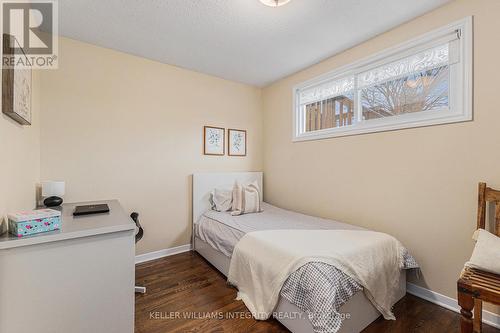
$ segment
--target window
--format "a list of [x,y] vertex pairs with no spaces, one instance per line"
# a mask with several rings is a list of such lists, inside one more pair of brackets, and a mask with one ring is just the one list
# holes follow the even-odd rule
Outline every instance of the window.
[[472,120],[472,34],[472,17],[430,33],[381,53],[294,87],[294,141],[309,140],[390,130]]

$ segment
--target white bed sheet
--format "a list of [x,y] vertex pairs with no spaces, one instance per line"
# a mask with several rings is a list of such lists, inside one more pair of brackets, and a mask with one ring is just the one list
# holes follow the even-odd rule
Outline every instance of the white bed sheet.
[[276,207],[267,203],[262,204],[263,211],[259,213],[247,214],[237,216],[233,216],[228,212],[206,211],[200,218],[195,227],[195,235],[225,255],[230,258],[236,244],[246,233],[254,231],[293,229],[316,230],[360,230],[364,228],[344,223],[310,216],[287,210]]

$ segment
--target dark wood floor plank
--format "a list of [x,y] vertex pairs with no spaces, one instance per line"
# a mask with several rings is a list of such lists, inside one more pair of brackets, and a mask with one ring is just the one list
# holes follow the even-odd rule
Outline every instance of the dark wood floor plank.
[[[276,320],[260,321],[254,320],[243,303],[235,300],[236,290],[227,284],[224,276],[199,255],[193,251],[136,265],[136,284],[147,287],[147,294],[136,294],[136,312],[135,319],[136,333],[168,333],[172,332],[223,333],[280,333],[289,331]],[[448,333],[459,332],[459,315],[453,312],[411,295],[407,295],[397,303],[394,310],[397,320],[389,321],[379,318],[362,332],[364,333]],[[482,333],[500,333],[500,330],[484,325]]]

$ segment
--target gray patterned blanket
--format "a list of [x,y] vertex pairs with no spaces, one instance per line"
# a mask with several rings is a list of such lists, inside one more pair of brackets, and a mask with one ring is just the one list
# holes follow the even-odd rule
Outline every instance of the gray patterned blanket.
[[[336,333],[341,327],[344,316],[338,311],[352,296],[364,288],[351,278],[333,266],[324,263],[316,262],[312,262],[303,266],[293,273],[290,276],[282,287],[280,295],[306,313],[313,326],[314,332],[319,333]],[[404,269],[418,268],[418,264],[407,251],[404,255]]]

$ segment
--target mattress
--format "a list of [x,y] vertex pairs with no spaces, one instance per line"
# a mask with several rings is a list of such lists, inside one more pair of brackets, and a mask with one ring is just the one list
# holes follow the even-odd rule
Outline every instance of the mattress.
[[[307,314],[316,333],[337,332],[342,324],[342,315],[339,310],[350,298],[364,289],[357,282],[336,268],[324,263],[312,262],[303,266],[293,273],[285,283],[280,293],[281,297],[296,306]],[[279,208],[263,202],[261,213],[233,216],[226,212],[206,211],[195,225],[195,236],[208,244],[214,249],[230,258],[234,248],[238,241],[248,232],[264,230],[297,229],[328,230],[360,230],[364,228],[345,223],[314,217]],[[414,259],[406,252],[404,258],[405,268],[411,268],[418,267]]]
[[264,202],[262,205],[263,212],[258,213],[233,216],[227,212],[219,212],[211,210],[204,213],[195,225],[195,235],[206,242],[214,248],[230,257],[236,244],[246,233],[254,231],[290,229],[331,230],[360,230],[364,228],[344,223],[310,216],[282,209]]

